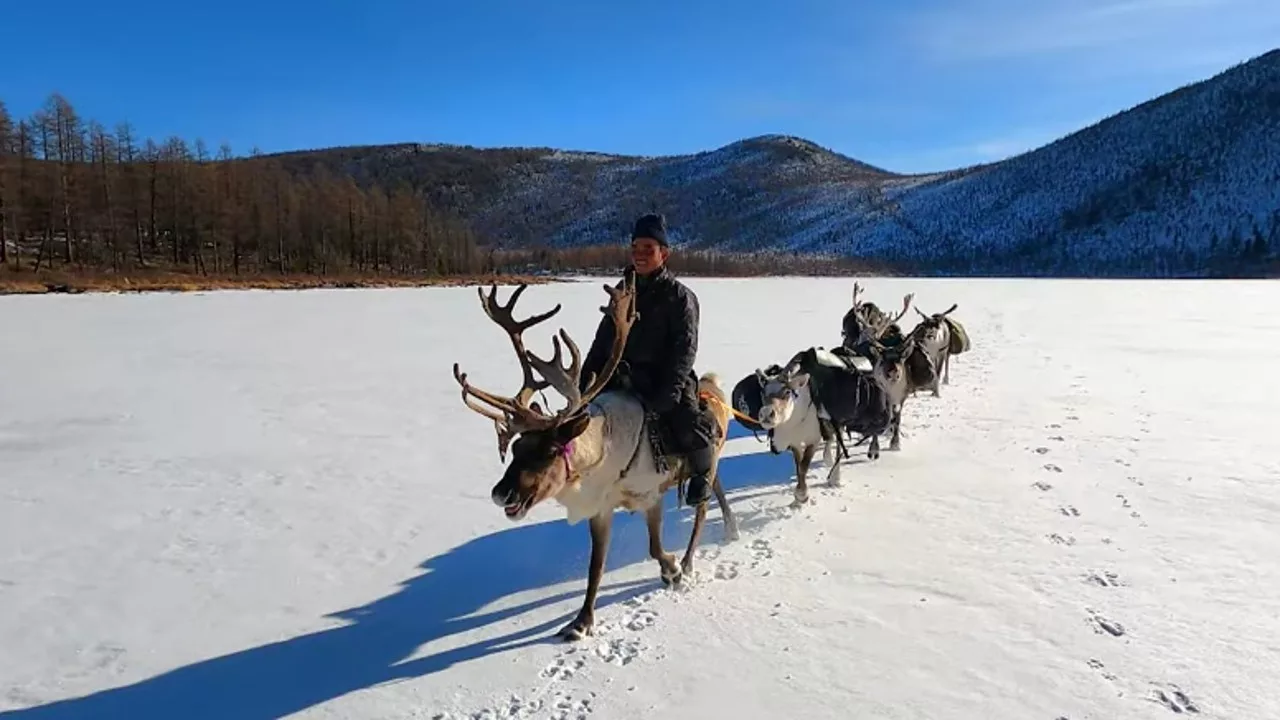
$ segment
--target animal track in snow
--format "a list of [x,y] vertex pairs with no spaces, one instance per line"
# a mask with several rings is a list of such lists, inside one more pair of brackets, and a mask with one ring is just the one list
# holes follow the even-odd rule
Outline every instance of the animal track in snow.
[[1104,664],[1099,660],[1091,658],[1088,662],[1089,667],[1098,671],[1104,679],[1111,681],[1117,681],[1117,676],[1110,672],[1106,671]]
[[557,692],[548,704],[550,712],[549,716],[550,720],[584,720],[592,713],[592,702],[596,694],[590,693],[584,697],[577,697],[572,693]]
[[769,541],[762,538],[758,538],[752,542],[750,546],[752,558],[751,568],[755,568],[764,562],[773,558],[774,552]]
[[645,647],[638,638],[613,638],[599,642],[594,649],[597,657],[604,662],[621,667],[629,664],[637,659],[644,653]]
[[1125,630],[1122,624],[1106,617],[1093,610],[1088,610],[1089,614],[1089,623],[1094,626],[1095,632],[1100,634],[1106,633],[1118,638],[1125,635]]
[[1059,511],[1062,515],[1070,517],[1079,517],[1080,513],[1074,506],[1068,505],[1059,507]]
[[1123,585],[1116,573],[1109,571],[1088,573],[1085,577],[1087,582],[1104,587],[1118,587]]
[[462,715],[446,712],[433,715],[431,720],[529,720],[549,718],[551,720],[586,720],[592,712],[592,704],[596,696],[594,692],[579,693],[568,690],[555,690],[547,697],[541,697],[541,692],[531,697],[525,697],[515,694],[511,695],[507,701],[483,710]]
[[1053,463],[1048,463],[1043,466],[1045,470],[1056,473],[1061,473],[1063,472],[1061,467]]
[[1063,536],[1057,533],[1053,533],[1046,536],[1052,543],[1070,546],[1076,544],[1076,540],[1075,537],[1071,535]]
[[628,630],[635,632],[639,632],[647,629],[656,624],[658,616],[655,611],[641,607],[636,607],[626,612],[621,619],[620,624]]
[[573,677],[577,671],[583,669],[586,660],[572,657],[572,653],[567,653],[557,658],[540,673],[540,678],[552,680],[567,680]]
[[1035,448],[1034,451],[1035,453],[1043,455],[1046,454],[1051,450],[1047,447],[1041,446]]
[[714,573],[714,577],[718,580],[732,580],[737,578],[740,574],[738,561],[726,561],[716,565]]
[[1197,714],[1201,711],[1196,705],[1177,685],[1169,684],[1154,684],[1150,696],[1151,700],[1159,703],[1171,711],[1178,714],[1186,713]]
[[1031,486],[1041,491],[1046,491],[1051,490],[1053,486],[1047,482],[1041,481],[1033,482]]

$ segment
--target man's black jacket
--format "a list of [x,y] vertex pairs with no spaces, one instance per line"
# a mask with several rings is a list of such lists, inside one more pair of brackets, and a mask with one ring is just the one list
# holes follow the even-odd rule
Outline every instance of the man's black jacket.
[[[630,331],[621,361],[611,385],[625,373],[633,389],[648,409],[663,414],[681,403],[696,407],[696,376],[693,369],[698,346],[699,304],[695,293],[677,280],[664,266],[649,276],[637,276],[635,305],[638,316]],[[611,319],[607,316],[601,320],[590,348],[583,361],[582,378],[584,386],[589,375],[600,371],[607,358],[614,331]]]

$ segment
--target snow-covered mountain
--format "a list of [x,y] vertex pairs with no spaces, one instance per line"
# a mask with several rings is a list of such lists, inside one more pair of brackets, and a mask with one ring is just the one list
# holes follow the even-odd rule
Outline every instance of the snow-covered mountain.
[[1280,252],[1280,50],[1274,50],[1215,76],[1151,100],[1035,150],[1001,162],[930,175],[901,175],[854,160],[798,137],[772,135],[743,140],[713,151],[684,156],[632,157],[537,148],[483,150],[456,146],[415,144],[342,148],[279,155],[285,165],[303,173],[318,165],[386,186],[402,182],[425,188],[468,220],[481,236],[500,246],[575,246],[621,241],[634,215],[655,208],[669,216],[675,239],[695,247],[736,251],[792,251],[867,257],[924,273],[1046,275],[1191,275],[1258,271]]

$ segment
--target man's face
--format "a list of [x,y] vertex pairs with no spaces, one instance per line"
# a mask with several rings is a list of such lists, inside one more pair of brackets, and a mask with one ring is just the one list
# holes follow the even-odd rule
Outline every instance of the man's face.
[[666,261],[669,255],[669,249],[662,246],[655,240],[650,238],[636,238],[631,245],[632,261],[637,273],[641,275],[646,275],[660,268]]

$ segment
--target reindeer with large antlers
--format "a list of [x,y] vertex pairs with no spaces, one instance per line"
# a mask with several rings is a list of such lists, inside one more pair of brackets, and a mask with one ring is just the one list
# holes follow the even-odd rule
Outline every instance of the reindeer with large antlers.
[[861,301],[860,296],[865,289],[856,281],[853,288],[851,308],[844,315],[841,322],[842,345],[850,350],[861,340],[865,338],[867,333],[885,320],[887,316],[875,303],[867,301]]
[[[872,377],[888,398],[891,410],[891,423],[892,433],[889,446],[890,451],[900,451],[900,426],[904,402],[915,390],[906,360],[917,350],[915,340],[911,337],[903,338],[900,331],[896,329],[897,324],[909,311],[914,295],[908,293],[904,298],[901,312],[894,318],[885,317],[878,322],[865,328],[853,345],[853,351],[873,361]],[[891,328],[895,330],[889,338]]]
[[[693,555],[705,522],[707,504],[698,505],[688,545],[679,565],[661,543],[662,499],[666,491],[689,477],[687,462],[680,456],[666,458],[667,472],[660,472],[650,441],[644,407],[628,391],[604,390],[620,360],[632,325],[636,318],[634,277],[628,273],[620,287],[604,286],[611,299],[601,310],[611,319],[615,330],[608,359],[581,393],[581,356],[577,345],[562,328],[553,340],[553,357],[545,361],[524,348],[523,332],[559,313],[560,305],[547,312],[517,322],[512,315],[514,305],[527,286],[519,285],[505,305],[498,305],[495,287],[480,295],[485,313],[508,333],[524,374],[521,388],[514,396],[504,397],[473,387],[456,363],[453,370],[466,406],[496,423],[499,455],[505,461],[509,446],[512,458],[490,495],[512,521],[521,520],[533,506],[551,497],[566,508],[569,523],[588,519],[592,546],[585,600],[578,616],[558,633],[566,640],[578,640],[592,633],[596,599],[604,569],[615,509],[646,512],[651,557],[659,563],[662,582],[672,586],[693,570]],[[731,410],[713,373],[700,377],[697,390],[709,399],[717,430],[711,485],[722,513],[726,539],[737,538],[737,528],[715,468],[725,439]],[[565,397],[567,405],[553,415],[533,400],[534,394],[549,387]],[[570,355],[569,365],[564,365],[561,338]]]

